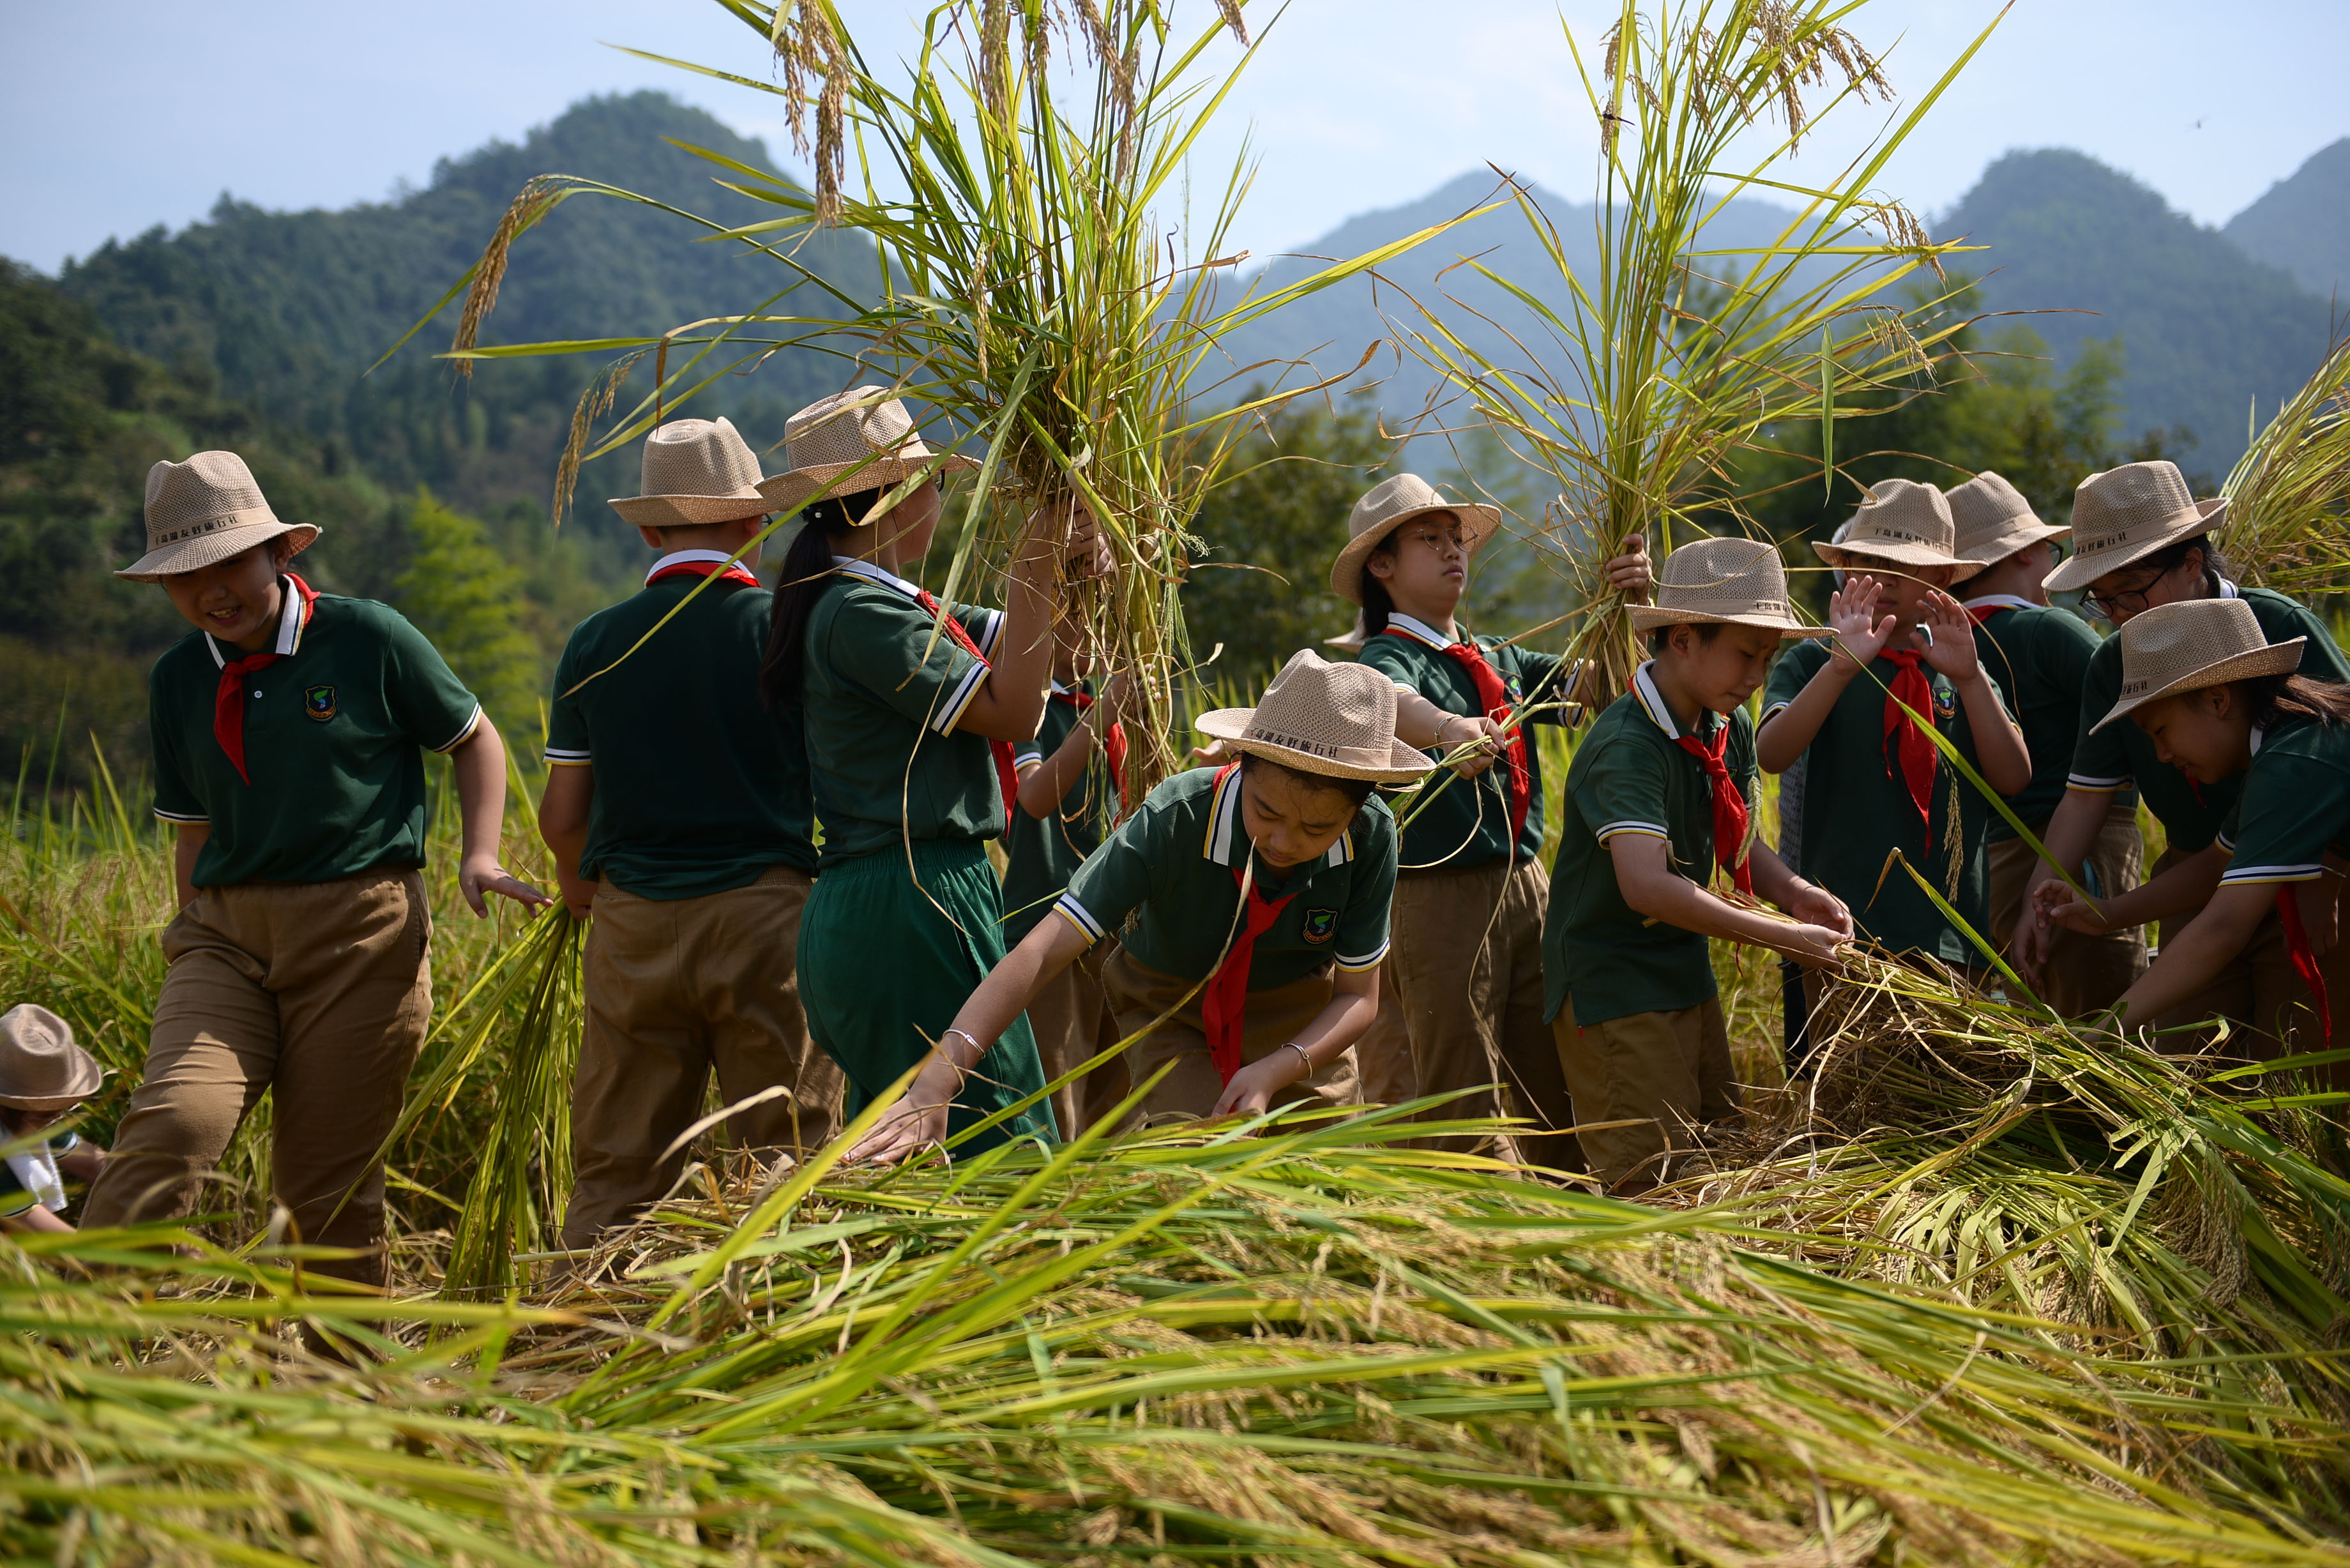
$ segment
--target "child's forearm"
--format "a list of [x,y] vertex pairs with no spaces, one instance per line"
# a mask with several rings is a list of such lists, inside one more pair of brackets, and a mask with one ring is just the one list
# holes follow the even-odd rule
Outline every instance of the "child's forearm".
[[472,734],[451,753],[459,801],[464,860],[495,862],[499,857],[505,800],[506,756],[502,738],[485,712]]
[[2068,787],[2042,836],[2048,857],[2035,863],[2026,887],[2026,898],[2040,883],[2056,877],[2058,865],[2073,875],[2087,857],[2110,810],[2110,794]]
[[175,909],[184,909],[195,901],[198,892],[192,882],[192,873],[197,860],[209,837],[210,824],[177,824],[173,859],[174,872]]
[[1096,715],[1100,709],[1090,707],[1062,743],[1048,756],[1021,776],[1018,791],[1018,805],[1031,817],[1041,821],[1054,815],[1067,794],[1083,778],[1096,747]]
[[1318,1073],[1360,1039],[1376,1017],[1378,1006],[1375,995],[1343,991],[1335,992],[1329,1002],[1293,1041],[1304,1053]]
[[1970,676],[1955,681],[1968,717],[1981,776],[2001,795],[2012,795],[2027,788],[2032,781],[2033,764],[2022,731],[2004,711],[1988,676],[1979,669]]
[[2142,1028],[2199,992],[2227,963],[2243,950],[2274,898],[2273,884],[2239,884],[2220,889],[2180,935],[2165,941],[2156,962],[2126,992],[2117,1003],[2124,1025]]
[[1785,922],[1761,912],[1733,905],[1687,878],[1673,876],[1673,885],[1644,889],[1637,901],[1627,898],[1637,911],[1659,921],[1706,936],[1777,950],[1785,950]]
[[1788,906],[1800,890],[1810,886],[1776,851],[1762,844],[1756,842],[1748,852],[1755,892],[1762,899],[1783,909]]
[[1765,772],[1782,774],[1798,759],[1810,745],[1852,679],[1859,673],[1859,666],[1839,656],[1831,659],[1807,682],[1793,701],[1765,721],[1756,735],[1758,765]]
[[1083,954],[1089,943],[1066,919],[1049,913],[983,980],[958,1012],[937,1049],[959,1069],[967,1072],[1025,1010],[1041,988]]
[[2232,856],[2214,843],[2135,888],[2102,898],[2098,905],[2112,929],[2124,929],[2199,910],[2209,903]]

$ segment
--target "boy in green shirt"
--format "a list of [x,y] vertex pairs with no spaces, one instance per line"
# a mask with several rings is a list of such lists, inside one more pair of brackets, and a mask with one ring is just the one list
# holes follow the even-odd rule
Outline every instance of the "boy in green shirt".
[[671,1147],[697,1118],[713,1069],[737,1147],[802,1153],[826,1145],[837,1129],[842,1076],[809,1037],[796,980],[795,939],[816,864],[808,771],[797,713],[769,714],[757,689],[773,597],[754,576],[766,511],[757,459],[727,420],[686,419],[660,425],[644,443],[640,494],[610,503],[659,554],[639,594],[585,620],[571,636],[555,676],[539,826],[575,916],[592,919],[583,968],[586,1020],[571,1111],[577,1178],[564,1227],[565,1245],[581,1250],[665,1194],[680,1177],[687,1150]]
[[209,451],[150,471],[145,504],[149,552],[118,576],[161,585],[194,632],[161,655],[151,678],[156,815],[178,826],[175,877],[179,913],[161,936],[169,968],[157,1005],[144,1072],[85,1209],[87,1227],[183,1218],[196,1208],[203,1183],[261,1095],[274,1094],[272,1196],[289,1214],[288,1237],[362,1254],[313,1265],[321,1272],[382,1284],[383,1172],[376,1155],[394,1123],[430,1019],[429,912],[420,872],[425,856],[425,751],[452,755],[463,833],[458,887],[478,917],[492,891],[537,909],[552,900],[498,867],[506,759],[494,727],[428,641],[388,606],[316,593],[288,566],[320,530],[280,522],[236,453]]
[[[1979,658],[2013,705],[2033,765],[2032,783],[2007,801],[2035,837],[2043,837],[2065,790],[2087,671],[2100,640],[2078,615],[2050,604],[2043,580],[2055,566],[2054,542],[2071,532],[2038,520],[2025,498],[1996,472],[1986,472],[1947,491],[1962,574],[1951,589],[1974,622]],[[2095,934],[2062,933],[2039,980],[2042,999],[2066,1016],[2084,1017],[2110,1006],[2145,967],[2146,946],[2141,927]],[[2036,857],[2006,821],[1994,814],[1985,828],[1990,937],[2014,957],[2012,941]],[[2109,795],[2106,814],[2081,874],[2102,889],[2119,891],[2138,882],[2142,858],[2134,791],[2125,787]]]
[[[1664,1179],[1692,1128],[1733,1116],[1739,1105],[1708,944],[1711,936],[1767,948],[1814,966],[1833,963],[1837,947],[1854,934],[1850,913],[1835,896],[1802,879],[1752,833],[1756,773],[1753,726],[1744,708],[1783,639],[1825,635],[1795,624],[1786,607],[1783,571],[1768,544],[1732,537],[1696,541],[1666,558],[1654,607],[1633,607],[1634,626],[1648,633],[1652,659],[1637,671],[1630,690],[1591,724],[1569,770],[1544,942],[1547,1012],[1591,1170],[1613,1192],[1635,1196]],[[1754,907],[1757,897],[1781,906],[1795,923],[1775,919]],[[1730,877],[1735,897],[1711,890],[1717,867]]]
[[1895,955],[1917,951],[1965,969],[1983,964],[1982,954],[1898,867],[1887,874],[1887,856],[1897,848],[1979,934],[1989,923],[1983,831],[1992,812],[1917,726],[1932,723],[1995,792],[2014,794],[2030,785],[2033,765],[2024,741],[1979,659],[1970,617],[1944,589],[1960,571],[1949,501],[1935,487],[1895,478],[1878,483],[1865,498],[1844,544],[1814,545],[1822,558],[1848,574],[1829,606],[1835,645],[1807,641],[1780,660],[1769,678],[1756,749],[1761,768],[1777,774],[1802,757],[1805,769],[1801,871],[1847,902],[1860,935]]

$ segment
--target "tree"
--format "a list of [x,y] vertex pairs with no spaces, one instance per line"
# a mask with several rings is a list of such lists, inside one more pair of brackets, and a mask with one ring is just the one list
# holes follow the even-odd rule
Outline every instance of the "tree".
[[494,549],[481,523],[442,505],[429,493],[420,489],[407,524],[410,547],[407,563],[393,585],[393,604],[433,643],[454,671],[480,699],[494,722],[508,735],[536,735],[539,696],[547,674],[539,647],[525,630],[522,576]]

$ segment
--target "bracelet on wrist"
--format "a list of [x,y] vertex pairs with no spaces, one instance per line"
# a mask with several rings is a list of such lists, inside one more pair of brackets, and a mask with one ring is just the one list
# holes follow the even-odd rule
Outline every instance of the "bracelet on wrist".
[[1315,1069],[1313,1060],[1305,1048],[1293,1041],[1284,1043],[1281,1048],[1295,1052],[1301,1064],[1302,1077],[1311,1078]]

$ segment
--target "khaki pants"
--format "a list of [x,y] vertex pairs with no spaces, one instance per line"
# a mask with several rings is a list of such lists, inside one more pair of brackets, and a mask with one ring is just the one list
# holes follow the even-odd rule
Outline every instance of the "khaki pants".
[[639,898],[602,880],[598,886],[584,960],[585,1026],[571,1110],[577,1179],[562,1231],[566,1247],[585,1248],[607,1227],[629,1220],[668,1192],[682,1170],[689,1151],[661,1152],[701,1116],[713,1068],[723,1103],[732,1105],[777,1085],[791,1092],[735,1114],[723,1126],[729,1141],[741,1147],[803,1154],[830,1142],[839,1128],[844,1081],[839,1070],[810,1040],[799,996],[795,961],[798,929],[813,880],[796,868],[776,865],[747,887],[697,898],[662,901]]
[[291,1215],[289,1240],[369,1251],[363,1258],[308,1265],[319,1272],[379,1285],[385,1282],[384,1174],[377,1154],[399,1117],[407,1077],[426,1036],[432,1002],[427,952],[431,924],[421,877],[413,870],[387,869],[317,884],[257,883],[201,890],[161,935],[169,967],[158,1002],[143,1075],[85,1208],[85,1225],[107,1226],[182,1218],[198,1210],[202,1189],[243,1120],[266,1091],[274,1095],[272,1195]]
[[[1584,1157],[1605,1187],[1614,1189],[1632,1179],[1639,1189],[1667,1179],[1670,1155],[1695,1147],[1691,1129],[1736,1117],[1740,1106],[1723,1017],[1718,1000],[1676,1011],[1642,1012],[1581,1026],[1575,1022],[1571,997],[1554,1022],[1556,1048],[1583,1130],[1579,1134]],[[1636,1124],[1614,1128],[1596,1125],[1626,1120]]]
[[[1037,992],[1026,1009],[1046,1080],[1056,1078],[1115,1045],[1121,1037],[1102,985],[1100,972],[1116,942],[1106,940],[1096,944]],[[1122,1056],[1053,1093],[1052,1101],[1062,1138],[1071,1141],[1114,1109],[1130,1089],[1127,1058]]]
[[[1211,1059],[1197,994],[1128,1050],[1132,1082],[1143,1083],[1170,1062],[1173,1065],[1139,1108],[1143,1123],[1203,1117],[1211,1113],[1223,1088]],[[1243,1023],[1243,1064],[1250,1064],[1284,1046],[1329,1003],[1333,981],[1324,974],[1248,994]],[[1139,1033],[1192,988],[1193,983],[1142,966],[1122,948],[1105,961],[1100,977],[1121,1038]],[[1310,1107],[1351,1106],[1361,1103],[1354,1049],[1350,1047],[1313,1076],[1285,1092],[1284,1100],[1305,1100]]]
[[[2242,1060],[2262,1060],[2293,1051],[2325,1050],[2327,1043],[2317,1038],[2314,998],[2290,960],[2281,919],[2272,912],[2262,921],[2247,947],[2197,993],[2157,1019],[2158,1029],[2182,1028],[2217,1016],[2239,1026],[2224,1047],[2225,1055]],[[2350,1008],[2350,941],[2339,940],[2319,961],[2332,1009]],[[2350,935],[2350,905],[2340,867],[2330,856],[2324,885],[2333,890],[2341,930]],[[2168,1037],[2161,1044],[2173,1052],[2197,1051],[2211,1044],[2218,1032],[2209,1029]],[[2181,933],[2195,917],[2189,913],[2161,923],[2166,940]],[[2157,876],[2184,857],[2168,849],[2154,864]]]
[[1515,1116],[1529,1118],[1534,1126],[1489,1149],[1490,1139],[1442,1138],[1425,1142],[1550,1164],[1575,1163],[1571,1138],[1543,1137],[1543,1131],[1562,1132],[1575,1122],[1550,1024],[1545,1019],[1541,944],[1549,883],[1538,862],[1529,859],[1514,864],[1498,860],[1463,871],[1405,872],[1399,880],[1392,907],[1391,951],[1382,967],[1379,1016],[1357,1050],[1363,1062],[1366,1100],[1382,1104],[1467,1089],[1475,1091],[1424,1114],[1429,1120]]
[[[2084,1018],[2111,1007],[2147,966],[2147,943],[2143,927],[2093,937],[2057,927],[2041,981],[2040,997],[2064,1017]],[[2012,839],[1988,845],[1989,901],[1992,940],[2005,951],[2023,910],[2024,891],[2039,859],[2022,840]],[[2088,856],[2104,892],[2110,897],[2140,885],[2143,848],[2133,804],[2112,806]]]

